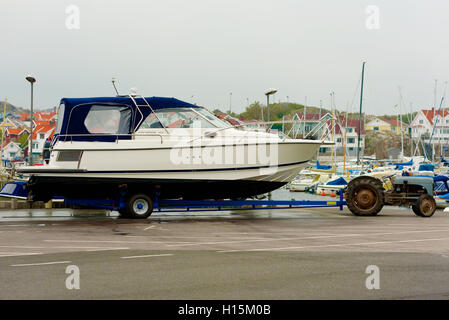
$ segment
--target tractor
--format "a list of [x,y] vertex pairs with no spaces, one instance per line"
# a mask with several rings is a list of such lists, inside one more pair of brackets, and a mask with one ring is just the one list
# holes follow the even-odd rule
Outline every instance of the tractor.
[[411,207],[413,211],[417,216],[424,217],[430,217],[435,213],[436,207],[436,203],[433,197],[434,193],[434,178],[425,176],[394,176],[386,177],[384,181],[374,177],[368,176],[360,176],[350,181],[347,187],[345,196],[348,208],[354,215],[361,216],[374,216],[379,213],[384,205],[403,206]]

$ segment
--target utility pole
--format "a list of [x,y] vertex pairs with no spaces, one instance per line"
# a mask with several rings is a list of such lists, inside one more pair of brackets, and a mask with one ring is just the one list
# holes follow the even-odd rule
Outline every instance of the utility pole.
[[360,152],[361,132],[361,122],[362,112],[363,92],[364,76],[365,64],[366,62],[364,61],[362,65],[362,69],[361,86],[360,104],[359,117],[358,134],[358,138],[357,157],[357,163],[359,166],[360,162]]

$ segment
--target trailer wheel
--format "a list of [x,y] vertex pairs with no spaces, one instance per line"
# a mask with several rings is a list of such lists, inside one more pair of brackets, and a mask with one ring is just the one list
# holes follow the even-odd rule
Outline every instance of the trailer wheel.
[[435,212],[436,208],[436,204],[435,199],[431,196],[427,194],[422,194],[417,201],[416,206],[419,212],[419,216],[424,217],[432,217]]
[[153,208],[153,203],[150,197],[144,194],[137,194],[130,197],[127,204],[127,214],[126,216],[131,218],[138,219],[143,219],[147,218],[152,214]]
[[384,204],[384,195],[381,181],[372,177],[362,176],[349,182],[346,192],[346,198],[347,206],[354,215],[359,216],[375,216],[380,212]]

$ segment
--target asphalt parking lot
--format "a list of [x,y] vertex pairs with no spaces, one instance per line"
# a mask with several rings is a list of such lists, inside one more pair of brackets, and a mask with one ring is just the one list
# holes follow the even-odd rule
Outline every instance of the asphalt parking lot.
[[[355,217],[346,209],[341,212],[334,208],[296,209],[249,212],[187,213],[154,213],[148,220],[133,220],[121,219],[113,212],[58,209],[0,211],[0,299],[381,299],[449,299],[449,213],[439,211],[431,218],[418,218],[408,209],[385,207],[378,217]],[[370,265],[377,268],[378,287],[367,289],[367,280],[372,274],[366,272]],[[74,266],[79,270],[79,289],[67,287],[67,280],[71,275]]]

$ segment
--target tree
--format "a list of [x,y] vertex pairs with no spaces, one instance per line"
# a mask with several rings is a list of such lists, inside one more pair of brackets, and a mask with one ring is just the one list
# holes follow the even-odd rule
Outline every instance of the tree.
[[29,134],[26,132],[18,138],[18,142],[21,148],[24,149],[28,144],[28,142]]
[[261,120],[261,115],[262,109],[265,109],[265,107],[261,105],[258,101],[257,101],[246,107],[246,110],[242,113],[239,115],[245,120]]

